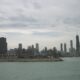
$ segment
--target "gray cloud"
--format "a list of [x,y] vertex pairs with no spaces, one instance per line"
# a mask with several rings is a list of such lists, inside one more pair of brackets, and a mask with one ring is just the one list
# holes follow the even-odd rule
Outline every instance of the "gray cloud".
[[[25,44],[29,45],[34,43],[39,42],[43,45],[46,44],[50,47],[58,44],[59,47],[59,43],[64,42],[64,41],[69,42],[67,41],[73,38],[71,37],[75,37],[75,35],[77,32],[80,36],[80,0],[0,0],[0,36],[8,37],[9,48],[13,47],[17,47],[14,45],[17,45],[19,42],[24,44],[26,46]],[[51,46],[50,44],[51,42]],[[15,43],[12,43],[13,42]]]
[[[37,29],[35,28],[41,29],[46,28],[51,29],[51,30],[56,28],[56,30],[64,27],[67,30],[69,30],[69,28],[72,28],[73,32],[74,31],[73,29],[74,27],[76,32],[78,30],[75,28],[79,28],[80,24],[80,0],[5,0],[7,1],[3,0],[0,0],[0,23],[1,21],[0,26],[0,28],[18,28],[18,29],[27,27],[28,29],[30,28]],[[64,30],[63,28],[62,31]]]

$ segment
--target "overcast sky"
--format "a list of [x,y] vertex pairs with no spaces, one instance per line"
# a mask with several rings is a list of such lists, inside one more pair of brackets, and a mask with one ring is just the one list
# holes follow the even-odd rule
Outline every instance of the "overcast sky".
[[0,37],[4,37],[3,36],[7,38],[8,46],[8,48],[11,48],[18,47],[18,43],[22,43],[23,45],[23,47],[27,48],[28,45],[34,44],[38,42],[40,44],[40,48],[44,48],[42,47],[47,46],[49,48],[51,48],[55,46],[59,49],[60,46],[59,46],[61,42],[64,43],[66,42],[69,48],[69,42],[71,39],[74,40],[74,47],[75,45],[75,38],[76,34],[79,34],[80,36],[80,0],[0,0]]

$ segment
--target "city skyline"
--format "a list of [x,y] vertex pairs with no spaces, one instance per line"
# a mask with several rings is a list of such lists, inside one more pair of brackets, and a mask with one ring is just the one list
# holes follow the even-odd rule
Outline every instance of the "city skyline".
[[36,57],[41,56],[45,56],[49,57],[47,56],[61,57],[79,57],[80,55],[80,44],[79,35],[77,35],[75,36],[76,42],[76,48],[73,47],[73,43],[74,45],[73,40],[70,40],[70,47],[68,52],[68,48],[66,42],[65,43],[61,43],[60,46],[60,50],[56,49],[58,48],[54,46],[52,47],[54,48],[48,49],[46,45],[41,51],[40,48],[40,44],[38,43],[37,42],[34,46],[33,44],[28,46],[27,48],[24,48],[22,43],[18,43],[18,47],[16,47],[12,49],[8,50],[8,46],[7,39],[4,37],[0,37],[0,55],[1,57],[5,56],[9,56],[9,57],[13,55],[14,56],[20,58],[24,58],[38,56]]
[[[19,42],[15,44],[15,46],[14,47],[10,47],[10,45],[9,45],[10,43],[8,42],[8,38],[7,38],[7,43],[8,43],[8,51],[10,49],[18,48],[18,44],[22,44],[23,45],[23,48],[27,49],[28,47],[31,46],[31,45],[34,46],[35,45],[35,48],[37,43],[39,44],[39,48],[40,50],[43,50],[44,47],[47,47],[47,49],[52,49],[53,47],[56,47],[57,48],[57,50],[61,50],[60,46],[61,46],[61,43],[63,47],[66,44],[67,50],[69,52],[69,48],[71,48],[71,44],[70,41],[74,42],[72,43],[73,48],[75,48],[76,49],[76,38],[75,37],[71,38],[71,40],[68,40],[68,41],[60,41],[60,43],[58,41],[56,41],[57,43],[55,45],[53,45],[54,43],[51,44],[51,46],[50,45],[48,45],[49,43],[47,42],[47,46],[45,42],[45,45],[40,44],[40,42],[31,43],[33,44],[29,43],[29,44],[26,44],[24,45],[24,42]],[[1,38],[4,38],[4,36],[2,36]],[[79,37],[79,35],[75,35]],[[13,43],[13,40],[12,43]],[[80,41],[79,42],[80,43]],[[25,46],[26,45],[26,47]],[[6,37],[5,38],[6,38]],[[26,42],[27,43],[27,42]],[[50,42],[51,43],[51,42]],[[44,43],[43,43],[44,44]],[[50,46],[50,47],[49,47]],[[41,48],[42,47],[42,48]]]
[[[66,53],[67,52],[71,52],[69,51],[74,52],[74,50],[78,51],[79,54],[80,46],[80,42],[79,35],[76,35],[75,38],[75,43],[74,42],[73,40],[69,40],[69,41],[68,45],[65,41],[65,43],[63,42],[59,44],[59,50],[55,45],[51,48],[49,48],[47,47],[49,46],[44,45],[42,49],[42,50],[47,48],[48,49],[51,49],[55,47],[58,51],[65,52]],[[18,46],[13,48],[8,49],[9,45],[8,44],[10,43],[6,42],[7,44],[7,48],[8,50],[13,49],[19,49],[17,48],[22,49],[35,48],[37,49],[37,52],[41,51],[40,46],[41,45],[37,42],[34,44],[29,45],[25,48],[23,44],[24,43],[19,43],[15,44]],[[7,41],[7,38],[3,37],[0,37],[1,43],[0,41],[1,46],[4,40]],[[77,45],[73,45],[75,44],[76,44]],[[68,48],[68,46],[69,46],[69,47]]]
[[76,45],[75,41],[76,41],[74,37],[75,37],[77,33],[80,37],[80,4],[79,6],[80,2],[79,0],[46,0],[5,0],[0,0],[0,37],[5,37],[7,38],[8,46],[9,49],[12,48],[18,47],[17,43],[22,43],[25,49],[27,46],[32,44],[39,43],[40,45],[40,49],[43,49],[43,47],[48,46],[48,48],[53,48],[53,46],[55,46],[59,49],[60,49],[59,44],[63,42],[64,43],[66,42],[68,46],[68,48],[70,47],[69,42],[71,40],[73,40],[74,46]]

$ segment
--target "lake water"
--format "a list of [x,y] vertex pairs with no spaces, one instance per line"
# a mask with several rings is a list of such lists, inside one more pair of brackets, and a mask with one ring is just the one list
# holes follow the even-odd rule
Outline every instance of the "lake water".
[[60,62],[0,62],[0,80],[80,80],[80,58],[64,58],[64,61]]

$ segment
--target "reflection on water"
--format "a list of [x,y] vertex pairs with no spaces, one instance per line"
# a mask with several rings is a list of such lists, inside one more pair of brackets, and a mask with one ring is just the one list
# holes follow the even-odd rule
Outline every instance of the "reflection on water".
[[80,80],[80,58],[62,58],[65,60],[61,62],[11,62],[13,63],[9,62],[0,62],[0,80]]

